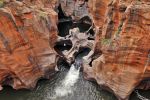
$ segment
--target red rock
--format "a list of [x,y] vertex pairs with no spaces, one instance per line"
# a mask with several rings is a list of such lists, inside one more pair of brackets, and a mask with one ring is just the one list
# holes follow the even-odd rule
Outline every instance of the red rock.
[[[104,14],[104,17],[100,23],[99,19],[94,19],[98,27],[103,27],[102,30],[102,36],[100,33],[100,40],[99,40],[101,43],[98,42],[99,48],[95,48],[100,50],[105,58],[105,63],[101,61],[101,56],[97,59],[94,60],[92,64],[92,68],[86,67],[89,65],[85,63],[84,68],[84,70],[86,77],[90,79],[93,78],[97,81],[97,83],[103,86],[108,87],[110,91],[114,93],[119,99],[128,99],[129,95],[132,93],[135,88],[138,88],[138,86],[141,82],[143,80],[150,77],[150,64],[149,60],[148,55],[150,48],[149,44],[150,42],[150,33],[149,35],[150,28],[149,23],[150,25],[150,6],[150,2],[147,1],[143,2],[131,0],[126,1],[122,0],[121,1],[117,0],[115,0],[110,3],[105,4],[109,6],[105,8],[103,8],[100,6],[96,8],[96,7],[93,9],[104,9],[104,12],[101,12],[97,13],[100,17]],[[148,89],[148,84],[146,84]],[[103,1],[99,1],[100,3]]]
[[[36,9],[28,7],[26,4],[20,5],[21,4],[18,0],[17,4],[16,2],[12,2],[6,5],[5,4],[5,8],[0,8],[0,59],[1,57],[0,64],[0,84],[3,85],[10,85],[15,89],[26,88],[30,89],[34,87],[39,79],[42,78],[49,78],[54,71],[56,63],[56,59],[57,55],[53,49],[52,46],[55,41],[57,38],[57,29],[56,25],[57,21],[57,15],[51,8],[49,11],[45,9],[45,10]],[[50,39],[54,40],[50,43]],[[25,6],[27,10],[28,9],[26,13],[25,9]]]
[[93,58],[92,66],[89,65],[89,62],[84,62],[84,74],[86,79],[95,79],[98,84],[102,86],[107,87],[112,92],[120,99],[124,100],[128,98],[135,88],[148,89],[150,88],[150,85],[148,81],[142,81],[150,78],[150,65],[148,56],[150,48],[150,16],[150,4],[149,0],[93,0],[88,0],[88,3],[84,4],[82,13],[78,9],[74,16],[73,13],[74,9],[83,4],[83,0],[79,2],[77,0],[73,0],[69,5],[65,2],[59,2],[56,0],[23,0],[23,2],[12,0],[6,3],[4,8],[0,8],[0,59],[0,90],[2,89],[2,85],[8,84],[9,85],[16,89],[25,88],[30,88],[34,87],[36,83],[39,78],[48,76],[51,71],[53,72],[56,64],[56,57],[57,55],[53,49],[54,46],[57,39],[57,27],[56,25],[58,21],[57,14],[53,9],[60,4],[62,5],[62,9],[66,16],[70,16],[77,20],[86,15],[90,16],[93,20],[95,27],[95,31],[97,31],[95,45],[95,50]]

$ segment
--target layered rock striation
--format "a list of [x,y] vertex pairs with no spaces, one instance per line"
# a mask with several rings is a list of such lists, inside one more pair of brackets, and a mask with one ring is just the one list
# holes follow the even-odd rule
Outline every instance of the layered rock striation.
[[[32,89],[40,78],[50,78],[53,73],[55,72],[54,70],[56,63],[57,54],[55,52],[52,48],[57,37],[57,26],[56,24],[58,20],[57,17],[57,13],[53,10],[52,5],[50,5],[46,7],[43,2],[39,1],[35,1],[33,2],[25,0],[21,2],[19,1],[11,1],[7,0],[3,2],[4,7],[0,8],[0,84],[1,90],[3,85],[9,85],[11,86],[15,89],[25,88]],[[37,3],[44,6],[42,6],[34,5]]]
[[[80,52],[80,48],[89,48],[90,50],[89,54],[83,58],[83,71],[86,79],[94,79],[99,84],[115,94],[119,99],[124,100],[128,99],[130,95],[136,88],[145,89],[149,89],[150,87],[149,81],[150,75],[150,16],[150,0],[17,0],[19,1],[11,0],[4,0],[0,5],[0,59],[0,84],[1,90],[3,85],[11,85],[14,89],[27,88],[33,88],[39,78],[49,78],[55,70],[56,66],[57,58],[65,58],[69,64],[75,60],[75,54]],[[67,33],[62,33],[60,29],[67,30]],[[82,28],[86,28],[83,32]],[[70,26],[65,26],[67,24]]]
[[[149,19],[150,13],[150,2],[145,0],[146,1],[128,0],[113,0],[110,2],[101,4],[103,2],[101,1],[95,0],[96,5],[98,1],[102,6],[92,6],[96,8],[92,8],[94,13],[96,11],[99,17],[100,15],[99,19],[95,17],[94,19],[96,23],[96,25],[102,29],[99,33],[98,38],[96,49],[97,51],[97,49],[102,52],[102,55],[96,59],[94,59],[91,67],[86,61],[84,64],[84,70],[86,78],[91,79],[91,78],[96,80],[98,84],[99,84],[107,88],[111,91],[120,99],[127,99],[134,89],[139,87],[142,88],[147,89],[149,88],[150,66],[150,45],[149,47],[150,39],[150,17]],[[107,9],[104,9],[105,12],[94,10],[97,9],[102,9],[107,6]],[[101,22],[99,23],[98,24],[98,20],[101,19]],[[105,5],[102,4],[107,4]]]

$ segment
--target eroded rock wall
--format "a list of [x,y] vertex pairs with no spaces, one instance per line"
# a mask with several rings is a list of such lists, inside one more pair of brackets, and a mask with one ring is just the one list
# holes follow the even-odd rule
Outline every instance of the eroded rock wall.
[[[107,87],[120,99],[128,99],[129,96],[136,87],[140,84],[142,80],[148,79],[150,76],[150,56],[149,58],[150,52],[150,44],[149,46],[150,40],[150,6],[150,2],[147,0],[143,1],[131,0],[113,0],[105,4],[107,5],[106,10],[103,11],[105,12],[96,13],[100,15],[99,16],[103,15],[105,16],[104,21],[102,18],[100,24],[96,24],[97,25],[101,27],[101,23],[102,23],[102,29],[99,35],[99,42],[97,42],[97,46],[98,45],[96,49],[100,48],[99,49],[102,53],[102,54],[99,58],[95,59],[92,63],[92,67],[88,66],[85,62],[84,67],[85,77],[90,79],[93,78],[97,81],[97,83],[103,86]],[[103,7],[98,6],[99,10],[105,8]],[[100,22],[98,21],[100,20],[94,19],[96,23]],[[149,88],[148,84],[146,84],[147,89]],[[103,1],[98,1],[101,2],[106,0],[101,0]],[[96,9],[96,5],[95,8],[93,9]]]
[[91,50],[95,50],[93,57],[89,59],[86,58],[83,64],[85,78],[90,79],[95,79],[99,85],[106,87],[112,92],[120,99],[128,99],[128,98],[132,91],[136,88],[149,89],[149,83],[145,82],[142,85],[141,81],[150,79],[150,45],[149,47],[150,39],[150,0],[83,0],[24,0],[20,1],[12,0],[5,0],[4,5],[0,4],[0,25],[0,86],[7,84],[11,86],[16,89],[23,88],[30,88],[34,87],[36,83],[39,78],[49,76],[50,72],[54,72],[54,68],[56,64],[56,60],[57,54],[53,49],[54,45],[58,38],[57,33],[57,29],[58,17],[56,12],[58,12],[57,8],[60,4],[65,16],[70,17],[74,20],[77,21],[84,16],[89,16],[92,20],[94,24],[93,30],[96,34],[94,38],[95,42],[94,47],[96,48]]
[[[53,49],[52,46],[53,48],[54,43],[57,38],[57,13],[53,10],[53,6],[55,5],[49,5],[45,6],[43,2],[36,0],[31,2],[31,0],[24,0],[25,2],[21,1],[23,2],[12,0],[14,1],[5,1],[4,3],[4,7],[0,8],[0,84],[1,90],[3,85],[10,85],[15,89],[26,88],[31,89],[35,86],[38,79],[43,78],[50,78],[51,75],[55,72],[54,70],[56,63],[56,59],[57,55]],[[35,4],[39,4],[40,5],[35,5]],[[48,3],[51,4],[53,3]]]

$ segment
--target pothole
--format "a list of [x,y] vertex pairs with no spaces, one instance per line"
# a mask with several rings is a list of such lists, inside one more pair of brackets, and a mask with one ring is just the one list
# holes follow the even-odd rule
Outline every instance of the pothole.
[[[82,60],[84,56],[87,59],[91,59],[91,57],[94,53],[95,37],[96,36],[95,31],[95,27],[93,22],[90,16],[88,15],[87,8],[85,7],[88,0],[87,0],[81,4],[81,6],[79,2],[79,6],[76,5],[74,11],[75,9],[74,15],[72,16],[66,16],[62,8],[61,3],[60,4],[58,7],[58,20],[59,18],[58,25],[58,38],[56,43],[55,44],[54,48],[57,53],[69,64],[74,63],[76,59],[77,60]],[[75,17],[80,17],[78,16],[79,14],[81,18],[79,18],[77,21]],[[78,12],[76,7],[80,7],[78,8],[80,9]],[[83,11],[83,15],[82,13],[81,11]]]
[[65,61],[67,60],[62,57],[60,57],[57,62],[57,67],[59,71],[63,71],[65,67],[66,68],[70,68],[70,66],[68,62]]
[[83,57],[88,55],[91,50],[90,48],[84,47],[80,47],[78,52],[74,54],[76,60],[82,60]]
[[55,51],[59,54],[63,56],[65,51],[67,51],[71,49],[72,47],[72,42],[69,40],[61,40],[63,41],[56,42],[55,46],[54,47]]

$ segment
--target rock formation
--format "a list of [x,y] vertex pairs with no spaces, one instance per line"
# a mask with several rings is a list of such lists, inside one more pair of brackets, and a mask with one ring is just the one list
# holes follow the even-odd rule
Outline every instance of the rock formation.
[[[0,8],[0,89],[2,89],[2,85],[10,85],[15,89],[26,88],[31,89],[35,86],[38,79],[43,78],[48,78],[54,73],[54,69],[56,64],[56,59],[57,55],[53,49],[52,47],[54,43],[57,38],[57,28],[56,24],[58,20],[57,19],[57,13],[51,8],[49,8],[53,6],[47,7],[38,7],[40,6],[33,4],[36,3],[40,3],[39,1],[33,2],[27,2],[27,0],[24,2],[7,0],[3,2],[4,7]],[[43,4],[42,1],[41,4]]]
[[83,71],[86,79],[94,79],[99,84],[115,94],[119,99],[124,100],[128,99],[130,95],[134,90],[135,88],[146,89],[150,88],[149,80],[150,76],[150,32],[150,0],[16,0],[3,0],[0,3],[0,56],[0,89],[4,85],[11,85],[14,89],[27,88],[33,88],[39,78],[49,78],[54,71],[55,73],[57,58],[63,57],[68,63],[74,62],[76,56],[79,52],[81,48],[89,48],[90,50],[89,54],[83,58]]
[[[149,17],[150,11],[149,1],[126,0],[76,0],[78,1],[70,0],[62,0],[60,3],[63,11],[66,16],[70,17],[74,20],[79,20],[85,16],[87,16],[92,19],[94,25],[93,28],[96,36],[94,39],[93,46],[91,49],[95,52],[90,52],[89,55],[85,56],[84,59],[85,60],[83,64],[85,76],[88,79],[95,79],[98,84],[108,88],[112,92],[120,99],[127,99],[134,89],[139,87],[149,89],[149,81],[150,73],[149,69],[150,63],[149,53],[150,47],[148,44],[150,42],[149,29],[150,29],[149,22],[150,18]],[[70,57],[73,57],[74,52],[78,52],[74,50]],[[144,84],[140,82],[144,80]],[[74,48],[74,43],[72,40],[73,46]],[[80,45],[83,43],[79,41]]]
[[[96,48],[97,49],[102,52],[102,55],[96,59],[93,60],[92,65],[91,67],[88,62],[84,63],[84,70],[86,78],[92,79],[91,78],[96,80],[98,84],[108,88],[112,92],[120,99],[127,99],[134,89],[139,87],[142,88],[147,89],[149,88],[150,66],[150,45],[149,47],[150,39],[150,32],[149,34],[150,28],[150,2],[145,0],[146,1],[128,0],[112,0],[112,1],[108,3],[103,3],[107,1],[101,0],[103,1],[95,0],[95,4],[92,9],[94,9],[94,10],[90,12],[98,14],[96,16],[93,14],[95,16],[94,21],[98,27],[102,28],[98,36],[98,40]],[[102,12],[97,10],[97,9],[101,9],[106,8],[107,4],[108,5],[107,9]],[[96,6],[96,4],[100,4],[103,6]],[[140,82],[144,80],[144,82]]]

